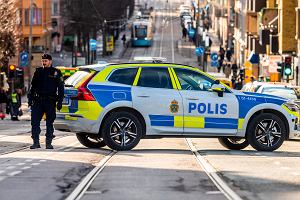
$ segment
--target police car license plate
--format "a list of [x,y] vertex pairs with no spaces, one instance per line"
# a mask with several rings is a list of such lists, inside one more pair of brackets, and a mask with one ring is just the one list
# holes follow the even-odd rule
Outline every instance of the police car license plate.
[[64,98],[62,103],[66,105],[70,104],[69,103],[69,98],[65,97],[67,98]]

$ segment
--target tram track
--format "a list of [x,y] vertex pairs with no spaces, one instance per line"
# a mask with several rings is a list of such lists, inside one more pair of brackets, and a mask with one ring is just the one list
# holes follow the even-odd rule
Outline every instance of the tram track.
[[[184,138],[185,141],[189,151],[190,151],[197,162],[199,167],[203,170],[212,182],[221,193],[229,200],[242,200],[242,198],[233,190],[230,187],[223,179],[219,174],[219,172],[200,154],[194,145],[192,139]],[[118,152],[113,150],[108,154],[100,161],[96,165],[94,169],[90,171],[90,173],[85,176],[79,184],[65,200],[79,200],[86,194],[91,194],[88,190],[91,185],[98,176],[100,177],[102,172],[112,159],[114,156],[118,155]],[[100,192],[101,188],[97,188],[97,191],[92,191],[92,193]]]

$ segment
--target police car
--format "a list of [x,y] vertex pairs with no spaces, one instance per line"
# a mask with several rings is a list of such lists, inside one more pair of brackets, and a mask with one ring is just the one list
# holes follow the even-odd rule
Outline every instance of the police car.
[[63,108],[57,115],[57,119],[54,124],[56,129],[75,132],[79,141],[84,145],[91,148],[107,146],[115,150],[129,150],[135,147],[142,138],[179,137],[217,137],[221,144],[227,148],[237,150],[242,149],[250,145],[258,151],[272,151],[278,149],[286,139],[292,138],[298,135],[299,119],[299,107],[294,102],[275,96],[244,92],[233,90],[213,77],[195,68],[176,64],[158,63],[135,63],[133,64],[100,64],[82,67],[65,82],[65,96]]

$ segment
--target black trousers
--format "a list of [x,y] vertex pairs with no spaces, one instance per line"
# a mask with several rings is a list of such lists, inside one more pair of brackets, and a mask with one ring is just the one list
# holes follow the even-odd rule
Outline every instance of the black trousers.
[[54,130],[53,123],[56,117],[56,102],[53,100],[45,98],[39,100],[34,102],[31,109],[32,109],[31,116],[32,133],[32,137],[34,141],[38,141],[41,130],[40,127],[40,122],[42,118],[44,113],[46,114],[46,139],[50,140],[54,137],[53,134]]

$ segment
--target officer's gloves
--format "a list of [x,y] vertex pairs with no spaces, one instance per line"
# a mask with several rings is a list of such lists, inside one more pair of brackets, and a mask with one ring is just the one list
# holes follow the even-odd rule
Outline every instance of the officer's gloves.
[[56,106],[57,108],[57,110],[61,110],[62,108],[62,103],[60,102],[58,102]]

